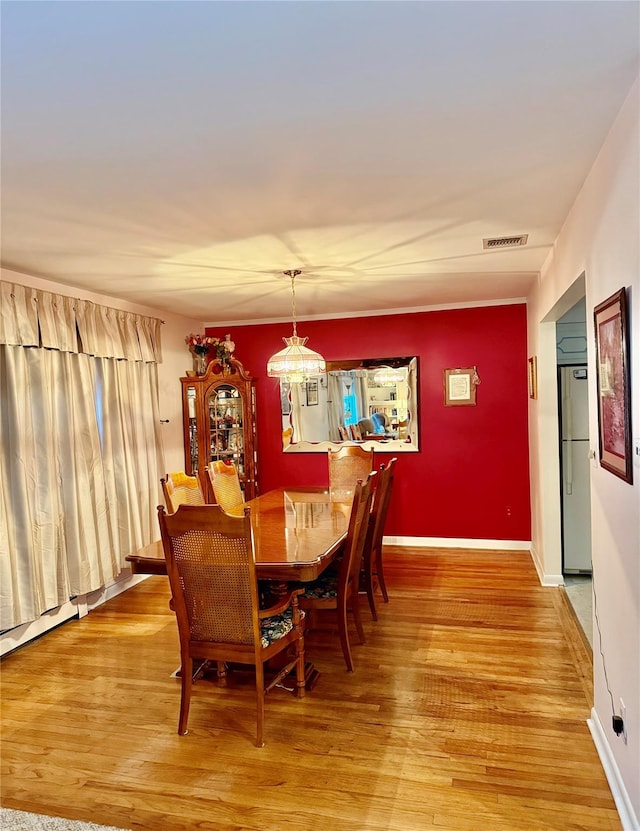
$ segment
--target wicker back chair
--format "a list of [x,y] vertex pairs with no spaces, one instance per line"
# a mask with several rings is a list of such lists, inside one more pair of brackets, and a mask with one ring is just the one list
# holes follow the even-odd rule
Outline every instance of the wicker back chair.
[[[257,710],[257,746],[263,746],[264,706],[265,692],[269,690],[295,667],[297,697],[304,697],[305,685],[303,623],[297,597],[301,590],[293,590],[276,605],[264,610],[259,609],[257,585],[249,508],[245,508],[243,516],[229,516],[218,506],[181,506],[176,513],[167,515],[161,506],[158,510],[160,528],[180,640],[181,662],[181,696],[178,734],[186,735],[193,679],[193,659],[255,665]],[[264,663],[292,645],[296,654],[265,687]]]
[[198,477],[186,475],[183,471],[168,474],[160,480],[168,513],[174,513],[180,505],[205,505],[205,500]]
[[367,531],[376,474],[373,470],[368,475],[364,483],[359,479],[355,486],[347,535],[343,548],[343,553],[336,570],[331,567],[321,574],[318,580],[304,584],[304,591],[299,600],[301,608],[310,610],[335,611],[337,615],[337,626],[344,658],[348,671],[353,671],[353,667],[347,622],[347,612],[352,611],[360,642],[364,644],[365,638],[360,616],[358,603],[359,583],[363,551]]
[[365,542],[360,583],[360,591],[367,595],[372,617],[377,621],[374,592],[379,585],[385,604],[389,601],[383,568],[383,538],[384,530],[395,472],[397,457],[392,457],[386,466],[381,464],[369,519],[369,525]]
[[348,428],[350,432],[351,438],[354,441],[362,441],[362,436],[360,428],[357,424],[349,424]]
[[353,445],[344,445],[336,449],[329,448],[328,455],[329,486],[332,499],[340,501],[347,501],[352,498],[356,483],[359,479],[364,481],[374,468],[374,450],[364,450],[361,446]]
[[240,484],[238,472],[236,466],[232,462],[214,461],[209,463],[207,469],[214,493],[216,502],[224,511],[228,512],[243,505],[244,501],[244,496]]

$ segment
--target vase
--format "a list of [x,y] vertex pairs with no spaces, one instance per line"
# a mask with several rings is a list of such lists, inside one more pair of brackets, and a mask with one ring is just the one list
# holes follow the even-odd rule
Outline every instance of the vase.
[[197,375],[201,376],[206,374],[207,366],[206,354],[194,353],[194,367]]

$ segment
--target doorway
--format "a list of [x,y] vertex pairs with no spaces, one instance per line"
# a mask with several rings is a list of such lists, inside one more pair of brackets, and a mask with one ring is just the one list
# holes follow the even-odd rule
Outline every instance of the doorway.
[[566,592],[587,639],[593,646],[592,629],[591,534],[588,383],[586,343],[586,305],[584,296],[556,322],[560,480],[562,571]]

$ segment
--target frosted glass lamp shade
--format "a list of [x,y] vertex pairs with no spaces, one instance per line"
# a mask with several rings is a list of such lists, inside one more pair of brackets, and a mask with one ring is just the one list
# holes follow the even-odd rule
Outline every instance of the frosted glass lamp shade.
[[389,367],[383,367],[383,368],[374,373],[374,380],[376,384],[383,386],[393,386],[404,380],[405,376],[403,372]]
[[326,364],[324,358],[318,353],[305,346],[307,339],[294,335],[289,338],[283,338],[286,347],[273,355],[267,363],[267,374],[271,377],[276,377],[291,383],[302,383],[310,377],[322,374],[326,371]]

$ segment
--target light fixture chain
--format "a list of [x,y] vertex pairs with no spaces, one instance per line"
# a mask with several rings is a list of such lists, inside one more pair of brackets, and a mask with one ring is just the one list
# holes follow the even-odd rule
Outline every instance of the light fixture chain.
[[297,337],[296,314],[296,309],[295,286],[295,272],[293,272],[291,276],[292,294],[292,307],[293,329],[293,335]]
[[287,270],[283,272],[286,275],[290,276],[291,280],[292,298],[292,312],[293,332],[293,336],[297,338],[296,311],[295,284],[295,277],[301,273],[301,270],[295,269],[291,270]]

